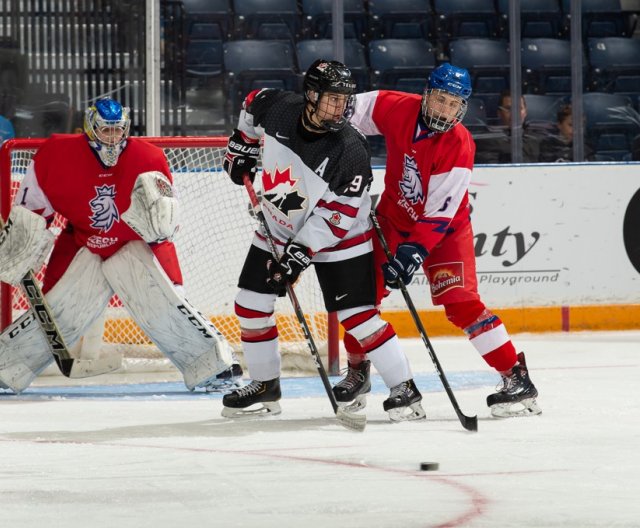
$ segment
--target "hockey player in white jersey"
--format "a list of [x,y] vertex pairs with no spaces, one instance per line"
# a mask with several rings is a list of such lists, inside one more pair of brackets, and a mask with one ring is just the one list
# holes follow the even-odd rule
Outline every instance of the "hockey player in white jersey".
[[[286,282],[292,284],[307,267],[314,265],[327,310],[335,312],[344,329],[364,347],[370,360],[380,374],[391,393],[384,406],[393,421],[424,418],[420,394],[413,381],[410,367],[392,327],[382,319],[375,305],[376,296],[373,263],[372,231],[369,216],[371,205],[368,189],[372,178],[369,152],[364,138],[348,124],[355,87],[350,71],[338,61],[316,60],[306,72],[303,85],[304,95],[279,90],[267,89],[253,91],[245,99],[236,130],[229,139],[223,167],[235,183],[241,185],[245,174],[254,180],[262,137],[263,144],[261,183],[265,218],[283,256],[275,263],[262,232],[256,232],[239,279],[239,290],[235,302],[235,311],[239,319],[244,355],[252,383],[223,396],[223,416],[233,417],[251,414],[280,414],[280,358],[274,312],[276,297],[284,294]],[[351,410],[364,407],[364,395],[371,390],[368,383],[333,388],[338,402],[347,403],[357,400]]]

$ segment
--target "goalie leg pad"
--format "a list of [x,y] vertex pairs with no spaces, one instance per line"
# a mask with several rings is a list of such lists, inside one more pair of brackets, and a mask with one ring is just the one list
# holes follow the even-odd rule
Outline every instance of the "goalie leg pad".
[[[59,329],[68,346],[72,346],[86,331],[93,322],[104,310],[113,293],[103,274],[101,258],[83,247],[75,256],[69,267],[58,282],[45,296],[49,304]],[[20,394],[53,360],[46,338],[39,326],[32,310],[29,310],[8,327],[0,336],[0,382],[15,392]]]
[[139,240],[129,243],[103,263],[103,270],[108,281],[136,322],[146,333],[149,337],[183,374],[185,384],[190,391],[204,384],[213,377],[231,367],[233,360],[232,350],[224,336],[181,295],[159,264],[147,244]]

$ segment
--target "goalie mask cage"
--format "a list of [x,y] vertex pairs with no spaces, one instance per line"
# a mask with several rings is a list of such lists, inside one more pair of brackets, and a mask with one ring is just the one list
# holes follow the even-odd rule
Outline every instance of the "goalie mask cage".
[[[244,188],[234,185],[223,171],[222,165],[227,139],[223,137],[148,137],[143,139],[163,149],[173,176],[179,202],[180,228],[174,241],[179,255],[184,281],[185,295],[193,305],[209,318],[226,337],[242,361],[239,326],[234,313],[234,301],[237,290],[237,281],[257,223],[251,212],[249,201]],[[103,315],[83,338],[82,343],[72,348],[86,358],[106,353],[122,353],[124,358],[123,367],[130,370],[153,370],[169,363],[137,325],[115,295]],[[334,314],[327,314],[315,273],[309,269],[296,285],[296,291],[319,350],[326,359],[330,373],[337,374],[339,368],[337,319]],[[32,158],[44,139],[13,139],[5,142],[0,150],[0,185],[1,215],[6,219],[21,181]],[[290,302],[287,298],[279,298],[276,303],[276,319],[279,331],[283,372],[315,372],[316,368]],[[28,303],[21,290],[2,283],[0,294],[0,322],[3,329],[28,308]],[[65,222],[57,214],[51,228],[58,235]],[[46,265],[35,273],[40,281],[43,276]]]

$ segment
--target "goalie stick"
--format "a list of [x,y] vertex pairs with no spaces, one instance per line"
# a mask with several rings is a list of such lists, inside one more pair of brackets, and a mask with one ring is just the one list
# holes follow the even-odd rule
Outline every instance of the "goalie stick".
[[[345,427],[357,431],[364,431],[366,424],[366,415],[358,415],[346,411],[338,405],[334,395],[325,369],[316,345],[293,287],[290,283],[286,283],[286,291],[294,309],[298,321],[303,331],[308,346],[334,412],[339,423]],[[263,230],[270,250],[274,257],[279,260],[280,256],[274,240],[263,213],[257,196],[251,181],[246,174],[243,179],[251,204]]]
[[[117,370],[120,366],[119,358],[109,359],[80,359],[72,357],[61,333],[56,323],[50,308],[44,297],[41,289],[35,278],[34,272],[30,270],[21,281],[25,294],[38,322],[47,340],[48,346],[61,373],[68,378],[82,378],[99,375]],[[4,228],[4,221],[0,215],[0,229]]]
[[[405,285],[401,277],[398,277],[398,283],[401,291],[413,320],[432,361],[435,367],[436,371],[462,425],[466,430],[473,431],[477,431],[477,416],[467,416],[463,414],[444,373],[413,302]],[[389,262],[393,259],[392,255],[374,211],[372,210],[370,215],[374,228]]]

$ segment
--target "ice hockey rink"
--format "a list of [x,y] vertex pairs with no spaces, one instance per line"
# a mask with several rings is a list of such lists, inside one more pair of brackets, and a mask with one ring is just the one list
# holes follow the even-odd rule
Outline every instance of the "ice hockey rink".
[[[540,392],[541,416],[503,420],[491,419],[484,400],[498,381],[463,338],[437,338],[432,342],[464,414],[478,414],[478,433],[462,429],[420,340],[404,340],[428,416],[427,421],[390,424],[381,406],[387,392],[377,374],[367,410],[368,423],[364,433],[349,431],[337,423],[319,378],[283,378],[282,416],[255,421],[232,422],[220,417],[221,396],[189,392],[166,372],[160,378],[120,375],[71,383],[63,377],[42,377],[21,396],[0,394],[0,436],[2,456],[0,487],[0,525],[13,528],[184,527],[405,527],[640,527],[640,483],[639,426],[640,331],[516,335],[515,344],[526,353],[531,375]],[[419,471],[420,462],[439,462],[438,471]]]

